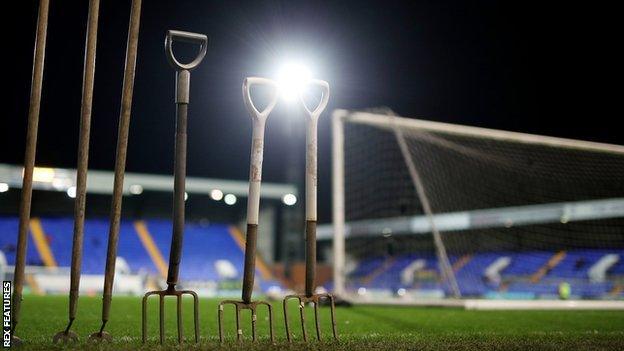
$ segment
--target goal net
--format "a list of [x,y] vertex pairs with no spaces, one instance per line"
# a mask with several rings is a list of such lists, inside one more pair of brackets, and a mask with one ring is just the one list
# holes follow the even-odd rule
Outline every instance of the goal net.
[[319,239],[333,242],[334,288],[335,293],[367,299],[395,297],[405,299],[460,297],[531,299],[548,298],[618,299],[624,297],[624,147],[620,146],[447,124],[392,116],[391,111],[357,112],[336,110],[333,117],[333,225],[320,228]]

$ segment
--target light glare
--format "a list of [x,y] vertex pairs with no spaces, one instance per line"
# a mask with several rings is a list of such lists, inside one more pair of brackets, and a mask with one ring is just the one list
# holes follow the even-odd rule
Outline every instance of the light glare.
[[141,185],[137,184],[134,184],[129,187],[129,189],[130,193],[134,195],[139,195],[143,193],[143,188]]
[[237,202],[237,198],[235,195],[231,194],[227,194],[226,196],[225,194],[224,200],[227,205],[233,205]]
[[8,191],[9,189],[9,185],[6,183],[0,183],[0,193],[3,193]]
[[53,168],[35,167],[33,171],[33,181],[36,182],[40,182],[51,183],[54,179],[55,175],[55,171]]
[[291,193],[287,194],[282,197],[282,201],[285,205],[290,206],[296,204],[297,200],[296,196],[293,194],[289,194]]
[[218,201],[219,201],[224,198],[223,197],[224,195],[222,191],[218,189],[213,189],[210,194],[210,196],[213,200]]
[[312,73],[306,66],[298,63],[288,63],[283,66],[279,72],[278,79],[280,94],[286,101],[294,101],[303,91],[306,85],[312,79]]
[[67,188],[67,195],[71,198],[75,198],[76,196],[76,187],[74,186]]

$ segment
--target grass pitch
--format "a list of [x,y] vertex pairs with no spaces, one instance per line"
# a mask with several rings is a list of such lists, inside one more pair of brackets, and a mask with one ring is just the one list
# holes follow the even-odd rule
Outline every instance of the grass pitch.
[[[396,307],[337,307],[339,342],[332,342],[328,307],[321,309],[324,342],[311,341],[307,344],[302,343],[296,302],[289,306],[297,342],[286,343],[281,302],[274,303],[276,344],[269,344],[267,314],[263,311],[258,316],[258,335],[264,337],[255,345],[248,341],[238,345],[234,340],[235,333],[233,308],[225,311],[228,342],[221,346],[218,340],[216,299],[201,299],[200,304],[200,344],[187,342],[181,349],[175,340],[176,333],[174,300],[169,300],[166,307],[166,321],[167,341],[163,347],[158,346],[158,306],[154,298],[149,305],[149,341],[145,346],[141,342],[141,298],[131,297],[114,297],[110,320],[106,329],[116,340],[111,344],[97,344],[86,341],[87,335],[100,329],[101,298],[80,297],[79,314],[73,328],[81,337],[80,343],[70,345],[54,345],[51,341],[53,335],[65,327],[67,320],[67,296],[26,296],[22,306],[22,319],[16,334],[25,340],[22,349],[43,350],[87,349],[92,350],[181,350],[213,350],[217,349],[264,350],[268,349],[287,350],[309,349],[314,350],[483,350],[624,350],[624,312],[612,311],[469,311],[456,309]],[[185,337],[192,337],[192,308],[190,300],[185,300]],[[249,311],[242,315],[244,337],[249,338],[251,325]],[[309,337],[314,338],[312,308],[307,316]]]

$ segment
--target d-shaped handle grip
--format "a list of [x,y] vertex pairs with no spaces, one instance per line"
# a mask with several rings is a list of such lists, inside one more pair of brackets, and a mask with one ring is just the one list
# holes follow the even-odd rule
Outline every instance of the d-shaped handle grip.
[[[265,120],[271,112],[275,106],[277,102],[278,98],[278,87],[277,83],[272,80],[264,78],[256,77],[247,77],[244,81],[242,87],[243,96],[245,104],[250,114],[255,118],[261,120]],[[262,85],[267,86],[271,88],[272,92],[268,105],[261,111],[257,109],[252,100],[250,90],[253,85]]]
[[[208,42],[208,37],[203,34],[174,30],[168,30],[166,35],[165,46],[166,55],[169,62],[176,70],[191,70],[198,66],[206,55]],[[174,41],[178,41],[200,45],[199,53],[192,62],[184,64],[178,61],[173,54],[172,45]]]
[[329,100],[330,91],[329,90],[329,85],[327,81],[313,79],[306,84],[310,85],[320,87],[322,94],[321,99],[317,107],[312,110],[308,108],[302,96],[300,97],[304,112],[311,118],[318,118],[322,112],[323,112],[327,105]]

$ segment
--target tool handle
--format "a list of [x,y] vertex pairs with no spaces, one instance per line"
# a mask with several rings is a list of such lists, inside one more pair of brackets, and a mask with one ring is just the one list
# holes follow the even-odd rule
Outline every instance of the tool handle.
[[173,230],[167,280],[168,285],[176,285],[178,281],[179,269],[181,258],[185,219],[185,188],[186,166],[187,132],[187,120],[188,104],[177,104],[177,116],[175,142],[174,187],[173,216]]
[[256,254],[257,231],[258,229],[258,224],[247,224],[247,228],[245,248],[244,268],[242,298],[245,303],[249,303],[251,300],[254,284]]
[[313,118],[317,119],[327,106],[329,99],[330,94],[329,85],[327,81],[313,79],[308,82],[308,85],[316,86],[320,88],[322,93],[321,99],[319,103],[315,109],[311,110],[308,108],[302,96],[300,98],[301,104],[305,113],[309,118]]
[[[166,55],[169,62],[173,68],[179,71],[182,70],[191,70],[198,66],[206,55],[208,43],[208,37],[203,34],[174,30],[168,30],[166,35],[165,46]],[[175,57],[173,53],[172,46],[174,41],[187,42],[185,43],[198,44],[200,47],[199,52],[195,59],[189,63],[180,63]]]
[[[263,122],[266,120],[278,101],[278,93],[279,89],[277,83],[269,79],[257,77],[246,77],[242,86],[243,98],[248,111],[253,119],[261,120]],[[253,102],[251,95],[251,87],[255,85],[268,86],[271,90],[270,100],[266,107],[261,111],[258,110]]]
[[308,298],[314,294],[315,284],[316,262],[316,229],[317,221],[307,220],[306,223],[306,264],[305,287],[305,293]]
[[329,85],[326,81],[318,80],[311,80],[308,84],[320,87],[322,94],[321,99],[317,107],[311,110],[307,107],[302,96],[301,99],[301,105],[306,115],[306,176],[305,180],[306,216],[307,221],[317,221],[317,167],[318,139],[317,135],[318,123],[318,118],[327,106],[329,98]]
[[[268,79],[255,77],[249,77],[244,80],[242,87],[243,97],[246,106],[252,118],[253,126],[250,161],[249,190],[247,208],[247,224],[258,224],[259,207],[260,197],[260,188],[262,173],[263,152],[264,140],[265,123],[269,115],[277,103],[278,95],[278,85],[273,81]],[[271,88],[270,100],[268,104],[262,111],[258,111],[252,100],[250,89],[255,85],[262,85]]]

